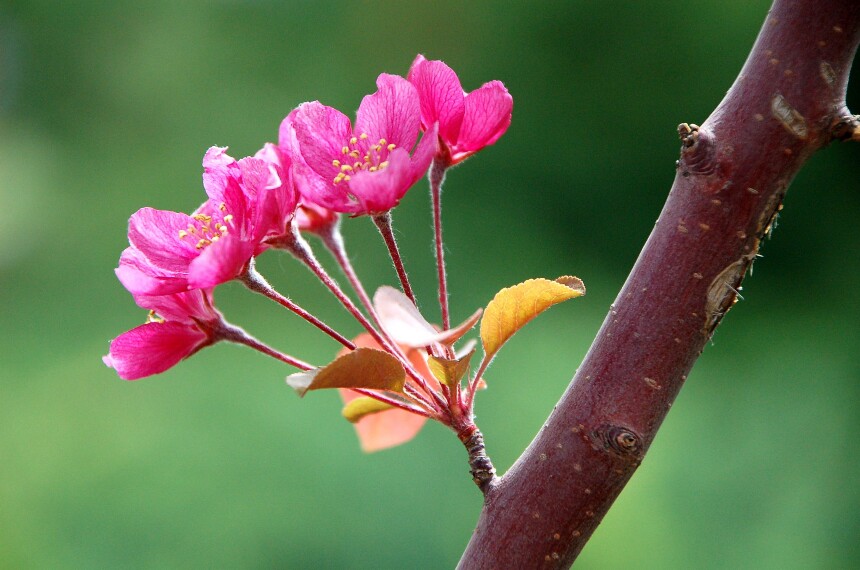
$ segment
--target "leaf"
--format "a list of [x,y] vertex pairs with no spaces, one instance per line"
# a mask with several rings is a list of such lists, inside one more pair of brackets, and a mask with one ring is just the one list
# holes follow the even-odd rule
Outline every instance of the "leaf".
[[386,403],[367,396],[363,396],[354,399],[347,403],[343,409],[342,414],[346,419],[352,423],[356,423],[361,419],[369,415],[394,408],[391,404]]
[[424,347],[439,342],[449,345],[457,341],[476,324],[482,313],[480,308],[461,324],[451,329],[440,332],[423,317],[417,308],[405,294],[391,286],[381,286],[374,295],[373,304],[383,327],[397,344],[414,348]]
[[522,283],[499,291],[488,305],[481,323],[480,332],[486,359],[491,359],[504,343],[533,318],[550,307],[563,301],[584,295],[586,291],[584,285],[580,279],[570,276],[563,276],[553,281],[541,278],[528,280]]
[[[425,424],[428,418],[397,408],[394,408],[365,416],[353,424],[363,452],[375,452],[402,444],[414,438]],[[339,391],[345,403],[364,397],[351,390],[341,389]]]
[[468,370],[471,358],[474,353],[474,349],[460,359],[448,359],[430,355],[427,362],[429,368],[435,377],[442,383],[452,388],[459,383]]
[[287,383],[302,396],[309,390],[332,388],[358,388],[384,390],[401,393],[406,379],[405,371],[398,360],[393,356],[380,350],[368,348],[358,348],[338,358],[325,367],[310,371],[297,373],[287,377]]

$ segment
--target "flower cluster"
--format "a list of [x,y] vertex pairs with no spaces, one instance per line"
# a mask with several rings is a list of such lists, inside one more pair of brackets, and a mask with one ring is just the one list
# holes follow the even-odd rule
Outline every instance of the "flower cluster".
[[[115,273],[139,306],[150,311],[147,322],[113,339],[104,362],[128,381],[163,372],[204,347],[222,340],[243,344],[301,370],[286,379],[300,394],[322,388],[340,388],[345,402],[344,415],[356,425],[364,450],[377,450],[411,439],[428,417],[453,428],[470,449],[476,449],[472,408],[475,391],[484,386],[482,376],[499,346],[523,324],[554,302],[582,294],[581,282],[536,280],[524,290],[506,289],[488,305],[480,328],[484,356],[474,376],[468,375],[475,340],[456,345],[481,317],[481,309],[456,328],[450,324],[442,245],[440,195],[445,171],[498,140],[511,124],[512,99],[502,83],[494,80],[467,94],[454,71],[441,61],[429,61],[419,54],[405,77],[383,74],[376,81],[377,90],[360,101],[354,124],[344,114],[317,101],[300,104],[280,124],[277,143],[265,143],[255,155],[237,160],[220,147],[211,147],[203,157],[203,185],[207,198],[192,214],[144,208],[130,216],[128,231],[129,246],[122,253]],[[214,306],[213,289],[233,279],[304,318],[343,346],[340,356],[326,366],[316,367],[266,345],[226,319]],[[433,204],[442,327],[433,326],[421,315],[394,237],[391,212],[415,183],[429,172]],[[255,259],[268,250],[288,251],[312,271],[365,330],[353,342],[274,289],[256,269]],[[380,231],[400,280],[400,289],[381,287],[371,299],[350,263],[340,229],[341,215],[370,217]],[[359,301],[355,303],[317,260],[302,232],[317,236],[331,253]],[[488,476],[484,468],[473,471],[477,482]],[[522,314],[523,305],[534,309]]]

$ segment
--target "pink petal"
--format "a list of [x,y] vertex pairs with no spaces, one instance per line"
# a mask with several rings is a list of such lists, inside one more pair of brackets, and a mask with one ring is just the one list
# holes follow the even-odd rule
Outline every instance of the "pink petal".
[[204,290],[196,289],[176,294],[155,296],[147,295],[134,295],[135,302],[142,308],[154,311],[162,318],[168,321],[194,325],[196,321],[212,322],[221,320],[221,315],[213,307],[212,295],[211,290]]
[[341,112],[316,102],[302,104],[297,110],[294,119],[295,134],[301,155],[306,164],[320,176],[331,181],[338,171],[331,161],[342,156],[341,150],[352,135],[352,131],[349,119]]
[[[426,422],[426,418],[406,411],[395,408],[366,416],[354,424],[362,450],[366,452],[373,452],[396,446],[406,442],[414,438]],[[345,403],[361,395],[350,390],[341,389],[340,393]]]
[[158,276],[149,275],[132,265],[125,264],[121,264],[115,270],[118,279],[129,292],[133,294],[158,295],[166,295],[188,290],[187,277],[180,277]]
[[360,171],[353,175],[349,184],[349,192],[355,196],[361,206],[357,213],[368,214],[373,214],[385,212],[395,207],[414,181],[411,170],[411,161],[407,151],[401,148],[396,148],[388,156],[389,165],[385,169],[374,172]]
[[356,213],[359,209],[359,205],[348,196],[346,186],[335,186],[332,182],[334,178],[326,178],[321,176],[304,163],[294,163],[293,171],[294,181],[302,201],[338,212],[345,213]]
[[253,254],[255,244],[241,239],[233,234],[229,234],[204,248],[202,252],[189,266],[188,282],[191,288],[210,288],[231,280],[240,275]]
[[457,151],[474,152],[497,141],[506,131],[510,124],[513,101],[505,86],[500,81],[491,81],[480,88],[468,94],[465,100],[465,113],[457,144]]
[[292,110],[282,122],[279,128],[279,133],[278,146],[282,148],[294,160],[300,156],[295,131],[295,122],[299,107]]
[[175,272],[165,270],[154,265],[138,250],[132,247],[127,247],[122,253],[119,261],[119,265],[115,271],[118,278],[127,290],[133,294],[146,294],[155,295],[168,294],[188,290],[186,272]]
[[377,80],[378,91],[363,98],[357,113],[355,132],[368,134],[370,144],[374,144],[381,138],[407,151],[411,151],[419,135],[421,114],[418,93],[414,86],[403,78],[395,75],[381,74]]
[[237,160],[226,154],[227,147],[216,147],[212,146],[206,153],[203,160],[204,171],[203,176],[203,183],[207,196],[211,199],[217,202],[223,202],[222,196],[227,186],[234,177],[230,170],[238,170]]
[[189,241],[180,239],[179,232],[188,228],[193,222],[187,214],[150,208],[142,208],[132,215],[129,221],[128,238],[131,245],[138,250],[154,265],[169,271],[184,271],[190,260],[196,257],[197,253],[194,247]]
[[153,322],[142,325],[124,333],[111,342],[110,353],[103,358],[104,364],[115,369],[120,377],[126,380],[134,380],[162,372],[170,368],[203,346],[207,340],[207,335],[194,326],[171,322],[157,323]]
[[437,133],[438,125],[434,122],[423,136],[412,158],[410,166],[410,186],[416,182],[426,174],[434,157],[438,151],[439,143],[439,138]]
[[415,59],[408,75],[409,81],[416,86],[419,94],[422,124],[426,130],[436,122],[439,122],[439,136],[450,146],[454,146],[457,142],[465,109],[464,100],[465,96],[460,82],[455,72],[442,61],[427,61],[420,55]]

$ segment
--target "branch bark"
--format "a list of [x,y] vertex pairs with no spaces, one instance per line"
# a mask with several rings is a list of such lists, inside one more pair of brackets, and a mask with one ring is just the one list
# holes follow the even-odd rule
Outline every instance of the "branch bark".
[[678,129],[683,143],[675,181],[654,229],[571,384],[542,429],[509,472],[490,485],[475,532],[458,566],[465,569],[516,568],[565,568],[570,566],[640,463],[698,356],[737,297],[738,289],[779,209],[789,184],[807,158],[834,139],[860,139],[857,119],[844,105],[849,70],[860,39],[860,3],[856,0],[775,0],[742,71],[725,98],[702,126],[682,124]]

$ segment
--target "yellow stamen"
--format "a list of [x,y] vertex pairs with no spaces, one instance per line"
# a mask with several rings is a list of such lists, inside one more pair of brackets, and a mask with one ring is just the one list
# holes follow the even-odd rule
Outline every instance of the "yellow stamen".
[[393,143],[389,143],[386,148],[390,151],[394,150],[396,147],[397,146]]
[[353,170],[353,167],[348,164],[345,164],[341,166],[341,171],[344,172]]
[[361,133],[360,137],[358,137],[362,140],[366,140],[368,137],[369,136],[365,133]]
[[350,138],[349,143],[353,145],[357,144],[358,140],[357,138],[353,136],[353,137]]
[[342,154],[344,154],[345,155],[349,153],[349,149],[347,146],[343,146],[341,150]]
[[179,230],[179,239],[182,239],[189,235],[187,231],[183,230]]
[[338,160],[336,159],[332,161],[332,165],[338,168],[341,166],[341,162]]

